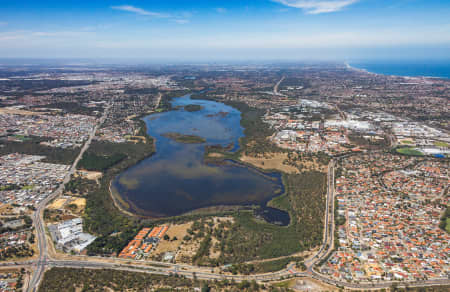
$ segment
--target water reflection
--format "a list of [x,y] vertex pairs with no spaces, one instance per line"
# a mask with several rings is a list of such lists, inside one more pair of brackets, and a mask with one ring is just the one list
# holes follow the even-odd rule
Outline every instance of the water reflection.
[[[238,148],[239,138],[243,136],[243,131],[240,125],[240,112],[233,108],[218,102],[199,100],[192,100],[189,95],[174,99],[172,104],[177,110],[151,115],[144,119],[147,125],[149,134],[156,139],[156,154],[132,167],[117,177],[113,184],[113,188],[120,193],[123,198],[130,203],[132,211],[154,217],[160,217],[180,215],[189,211],[205,207],[221,205],[249,205],[256,204],[264,206],[266,202],[276,195],[284,191],[280,174],[264,174],[235,163],[229,163],[222,165],[212,165],[203,163],[204,147],[208,145],[234,145],[234,151]],[[179,143],[162,135],[168,132],[199,136],[206,139],[206,143],[194,144],[187,144]],[[272,216],[262,216],[270,221],[282,221],[285,226],[289,217],[287,213],[275,209]],[[201,110],[190,112],[184,110],[184,105],[193,104],[201,105]],[[266,208],[270,214],[271,208]]]

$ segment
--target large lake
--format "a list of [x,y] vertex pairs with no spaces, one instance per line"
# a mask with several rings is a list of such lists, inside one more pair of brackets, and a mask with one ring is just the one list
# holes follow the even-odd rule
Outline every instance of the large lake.
[[[243,130],[240,124],[240,111],[219,102],[200,100],[192,100],[189,95],[172,99],[172,106],[178,109],[150,115],[144,118],[148,130],[148,134],[156,139],[156,153],[127,170],[117,177],[113,183],[113,190],[119,192],[122,198],[129,203],[131,211],[143,215],[154,217],[176,216],[200,208],[223,205],[259,205],[264,206],[268,200],[284,192],[281,175],[277,173],[269,174],[262,173],[254,169],[235,163],[228,163],[219,165],[203,163],[205,145],[220,145],[224,146],[233,145],[233,152],[239,148],[239,138],[243,136]],[[206,139],[206,143],[192,144],[179,143],[163,135],[171,132],[189,135],[195,135]],[[289,217],[287,213],[265,207],[266,220],[276,221],[284,225],[289,223]],[[201,109],[197,111],[185,111],[184,106],[191,104],[200,105]]]

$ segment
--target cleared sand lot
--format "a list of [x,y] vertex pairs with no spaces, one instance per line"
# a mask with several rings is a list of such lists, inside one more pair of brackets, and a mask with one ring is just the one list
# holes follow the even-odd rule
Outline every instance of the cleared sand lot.
[[68,206],[72,204],[76,205],[76,210],[74,209],[70,211],[78,214],[82,213],[84,211],[86,204],[86,200],[85,198],[73,197],[62,197],[64,198],[59,198],[54,200],[51,204],[47,206],[48,209],[57,210],[61,210],[66,209],[64,210],[69,210]]
[[58,209],[62,208],[63,205],[67,202],[68,198],[57,198],[59,199],[55,199],[50,205],[49,204],[47,208],[52,209]]
[[94,171],[81,170],[77,170],[77,175],[82,176],[80,177],[85,178],[91,180],[96,180],[102,177],[102,172]]

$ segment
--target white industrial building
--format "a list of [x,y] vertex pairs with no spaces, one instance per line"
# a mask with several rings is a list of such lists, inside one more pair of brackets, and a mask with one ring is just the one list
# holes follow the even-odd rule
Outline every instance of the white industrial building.
[[96,239],[96,237],[90,234],[83,232],[82,225],[82,218],[76,218],[74,219],[68,220],[58,224],[54,224],[49,226],[49,230],[57,248],[66,251],[73,251],[78,253],[80,252]]

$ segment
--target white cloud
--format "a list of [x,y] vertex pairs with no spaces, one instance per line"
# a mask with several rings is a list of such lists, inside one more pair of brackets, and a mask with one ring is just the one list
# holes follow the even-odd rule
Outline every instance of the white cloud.
[[149,11],[144,9],[129,5],[122,5],[120,6],[113,6],[110,8],[117,10],[125,11],[134,13],[139,15],[157,17],[163,17],[161,18],[170,17],[166,14],[155,12]]
[[219,13],[226,13],[227,11],[227,9],[226,8],[218,7],[220,8],[216,8],[216,11]]
[[[288,58],[303,50],[307,53],[315,54],[320,50],[330,50],[330,54],[341,50],[351,55],[350,50],[366,49],[373,50],[386,48],[441,47],[449,48],[450,42],[450,25],[445,26],[432,24],[414,29],[407,28],[355,28],[351,31],[342,31],[338,28],[325,32],[310,31],[306,28],[296,28],[292,30],[280,32],[269,39],[264,31],[218,32],[211,34],[188,34],[184,29],[156,30],[147,27],[141,30],[138,35],[108,31],[93,31],[71,30],[50,31],[38,30],[18,30],[6,32],[0,31],[0,56],[46,56],[50,57],[61,56],[98,56],[105,57],[107,53],[114,57],[122,57],[128,54],[132,56],[166,56],[180,58],[189,58],[189,54],[198,54],[200,59],[211,53],[220,51],[223,56],[235,56],[240,59],[245,53],[250,58],[257,56],[258,52],[277,55]],[[174,18],[167,21],[176,21]],[[238,52],[243,52],[242,56]]]
[[[17,31],[0,32],[0,41],[6,42],[17,41],[42,42],[52,41],[56,40],[59,41],[78,40],[83,39],[85,40],[95,36],[95,32],[79,31],[39,31],[19,30],[15,30]],[[15,44],[20,45],[20,42]]]
[[296,8],[303,9],[306,13],[310,14],[314,14],[327,13],[338,11],[345,7],[355,3],[360,0],[271,0],[286,6]]
[[186,24],[190,22],[190,20],[186,19],[178,19],[174,20],[176,23],[181,24]]
[[90,31],[33,31],[35,32],[30,32],[29,35],[33,37],[41,37],[46,38],[44,37],[55,38],[66,38],[81,37],[94,34]]
[[97,24],[99,25],[87,26],[81,27],[80,30],[81,31],[89,32],[101,30],[106,30],[112,28],[112,25],[110,24]]
[[25,32],[23,31],[13,31],[9,32],[0,32],[0,41],[6,42],[4,41],[10,41],[21,40],[25,38],[23,34]]

